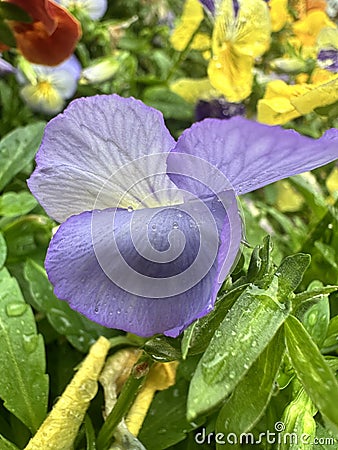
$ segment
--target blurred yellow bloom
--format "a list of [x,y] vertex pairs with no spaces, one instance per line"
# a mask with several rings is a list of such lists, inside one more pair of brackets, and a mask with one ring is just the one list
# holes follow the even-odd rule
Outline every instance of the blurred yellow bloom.
[[299,46],[305,46],[314,47],[316,43],[316,40],[321,30],[326,27],[335,28],[336,26],[328,17],[324,11],[318,10],[311,10],[303,19],[296,21],[293,25],[293,32],[296,38],[295,42],[299,41],[298,42]]
[[203,100],[208,101],[220,97],[220,94],[211,86],[210,82],[207,78],[203,79],[195,79],[183,78],[185,79],[180,79],[171,84],[170,89],[175,93],[183,98],[190,103],[194,103],[199,100]]
[[293,119],[312,112],[315,108],[332,104],[338,100],[338,75],[327,74],[326,79],[321,81],[317,81],[321,78],[314,78],[314,82],[310,84],[303,84],[289,85],[280,80],[276,80],[269,82],[263,99],[259,100],[257,108],[258,121],[264,123],[271,125],[284,124]]
[[228,101],[233,102],[241,101],[250,95],[252,87],[254,62],[256,57],[260,56],[269,48],[271,26],[268,8],[264,0],[247,0],[239,2],[239,9],[236,16],[232,0],[221,0],[215,15],[215,22],[212,39],[212,51],[213,55],[208,67],[208,74],[211,85],[225,96]]
[[[203,8],[201,4],[198,0],[187,0],[185,3],[182,14],[181,19],[178,25],[175,29],[170,39],[171,43],[175,50],[182,51],[186,48],[194,34],[197,30],[204,17],[204,13]],[[194,40],[199,39],[196,35]]]
[[269,4],[270,8],[271,26],[272,32],[277,32],[281,30],[285,25],[290,18],[288,10],[288,0],[270,0]]
[[301,207],[304,201],[304,199],[290,184],[287,180],[282,180],[277,183],[277,198],[276,205],[280,212],[294,212],[300,210]]
[[326,185],[328,190],[333,198],[334,199],[338,198],[338,167],[334,167],[334,168],[326,180]]

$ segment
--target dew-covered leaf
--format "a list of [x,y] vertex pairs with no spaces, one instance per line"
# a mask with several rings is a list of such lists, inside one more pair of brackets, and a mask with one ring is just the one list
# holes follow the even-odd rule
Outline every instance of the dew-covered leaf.
[[300,284],[304,274],[310,263],[311,259],[310,255],[299,253],[294,255],[288,256],[282,261],[281,265],[277,268],[276,274],[278,277],[278,298],[281,300],[288,298],[291,292],[293,292]]
[[48,377],[45,373],[45,357],[43,340],[41,335],[37,335],[35,322],[30,306],[25,303],[19,287],[15,279],[10,276],[4,267],[0,272],[0,369],[1,376],[0,391],[0,396],[4,401],[5,407],[23,422],[34,433],[45,417],[47,410],[48,388]]
[[[327,295],[325,295],[315,304],[310,307],[304,314],[301,320],[305,328],[308,332],[315,343],[321,348],[327,334],[330,318],[330,310],[329,299]],[[318,288],[322,287],[320,282],[313,282]]]
[[53,293],[53,288],[48,279],[45,270],[38,264],[32,260],[28,260],[25,264],[24,273],[29,286],[31,297],[32,306],[40,312],[45,313],[50,323],[57,332],[66,336],[70,343],[77,349],[82,352],[87,352],[90,346],[101,336],[111,337],[117,333],[91,321],[77,312],[71,309],[67,303],[58,299]]
[[293,366],[299,379],[302,383],[307,393],[322,414],[334,425],[338,426],[338,383],[334,374],[319,351],[318,348],[300,321],[293,316],[289,316],[285,323],[285,331],[287,350]]
[[14,217],[19,215],[23,215],[29,213],[37,205],[37,201],[30,193],[26,191],[16,193],[14,192],[7,192],[0,197],[0,216],[10,217]]
[[238,436],[250,430],[258,421],[263,414],[274,391],[274,385],[283,356],[285,349],[283,332],[280,329],[266,348],[252,365],[247,373],[237,385],[233,393],[225,402],[218,416],[216,426],[216,433],[222,433],[226,436],[230,433],[234,433]]
[[192,420],[197,416],[214,408],[230,394],[271,340],[290,312],[290,303],[279,303],[274,297],[270,290],[263,290],[256,287],[251,287],[244,292],[231,309],[215,333],[206,351],[200,360],[190,386],[188,401],[188,417]]
[[37,151],[40,144],[45,124],[44,122],[38,122],[26,126],[17,128],[5,136],[0,142],[0,191],[7,185],[9,181],[31,161],[32,161]]
[[248,285],[246,284],[233,289],[220,295],[213,310],[209,314],[194,322],[184,333],[182,341],[182,356],[185,358],[189,352],[189,354],[193,355],[201,353],[207,348],[212,337],[229,310],[234,303],[245,290]]

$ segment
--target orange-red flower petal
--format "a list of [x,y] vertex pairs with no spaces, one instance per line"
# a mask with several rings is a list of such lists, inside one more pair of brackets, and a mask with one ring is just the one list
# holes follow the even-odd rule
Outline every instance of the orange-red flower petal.
[[73,52],[77,43],[81,36],[81,28],[79,22],[64,8],[51,0],[5,0],[11,3],[15,4],[25,10],[33,19],[32,23],[26,23],[11,21],[11,27],[15,36],[18,48],[25,58],[34,63],[48,65],[57,65],[69,57]]

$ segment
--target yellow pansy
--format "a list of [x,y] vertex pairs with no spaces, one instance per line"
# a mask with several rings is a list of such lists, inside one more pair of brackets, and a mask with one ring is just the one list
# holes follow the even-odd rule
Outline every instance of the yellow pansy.
[[318,10],[311,10],[303,19],[296,21],[293,25],[293,32],[296,38],[295,42],[299,42],[299,46],[303,46],[314,47],[316,43],[316,40],[321,30],[326,27],[335,28],[336,26],[328,17],[324,11]]
[[269,82],[263,99],[259,100],[257,108],[258,121],[264,123],[271,125],[284,124],[293,119],[309,113],[318,107],[329,105],[338,101],[338,75],[329,74],[326,80],[320,82],[308,84],[287,85],[283,80],[276,80]]
[[290,18],[288,10],[288,0],[270,0],[269,4],[270,10],[271,24],[271,28],[273,32],[277,32],[281,30],[285,25]]
[[270,42],[270,32],[271,26],[268,8],[264,0],[247,0],[239,1],[239,9],[236,16],[232,0],[223,0],[216,11],[214,28],[212,38],[212,51],[213,55],[208,67],[208,74],[211,85],[225,96],[228,101],[233,102],[241,101],[250,95],[252,87],[254,62],[256,57],[260,56],[268,49]]
[[[170,41],[175,50],[180,51],[184,51],[195,33],[199,27],[204,17],[204,13],[203,8],[201,4],[198,0],[187,0],[184,6],[180,22],[173,32],[171,36]],[[199,39],[196,35],[195,38]]]

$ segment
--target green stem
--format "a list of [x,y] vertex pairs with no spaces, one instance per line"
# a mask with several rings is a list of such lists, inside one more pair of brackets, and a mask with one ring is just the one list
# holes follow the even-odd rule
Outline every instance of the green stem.
[[98,435],[97,442],[97,450],[105,450],[109,449],[113,437],[117,426],[126,415],[145,380],[148,371],[144,369],[149,368],[152,362],[148,355],[143,354],[134,366],[132,372],[124,385],[115,405],[111,412],[108,416]]

